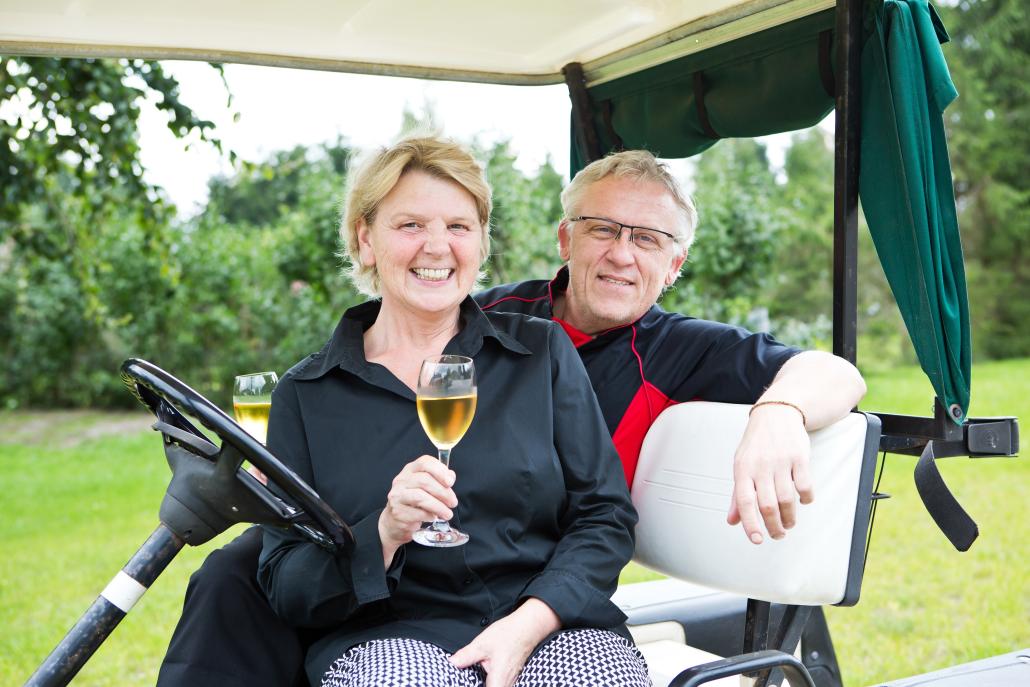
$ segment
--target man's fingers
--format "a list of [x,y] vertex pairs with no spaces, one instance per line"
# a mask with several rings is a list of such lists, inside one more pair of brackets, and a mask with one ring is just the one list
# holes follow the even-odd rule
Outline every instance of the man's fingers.
[[737,481],[734,499],[736,509],[741,524],[750,541],[755,544],[760,544],[763,540],[761,522],[757,508],[757,501],[753,483],[749,480]]
[[727,523],[732,526],[738,525],[741,521],[736,499],[735,498],[731,498],[730,506],[727,515]]
[[779,516],[781,522],[784,529],[792,529],[796,523],[796,501],[794,485],[789,474],[783,473],[777,473],[775,477],[775,489],[777,497]]
[[772,478],[767,478],[755,484],[759,510],[767,530],[772,539],[780,539],[785,535],[780,518],[779,505],[775,488]]
[[801,504],[808,504],[814,501],[814,489],[809,468],[809,462],[807,458],[795,462],[792,471],[794,486],[798,494]]

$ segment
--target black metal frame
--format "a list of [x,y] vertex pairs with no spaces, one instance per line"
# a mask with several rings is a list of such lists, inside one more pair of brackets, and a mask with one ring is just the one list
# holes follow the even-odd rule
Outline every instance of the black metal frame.
[[715,661],[686,669],[670,682],[669,687],[694,687],[715,680],[736,675],[746,675],[758,673],[767,673],[775,669],[781,670],[786,676],[792,686],[816,687],[807,669],[795,656],[781,651],[771,650],[764,650]]
[[857,242],[860,162],[861,62],[863,0],[837,0],[836,9],[837,66],[836,70],[835,121],[833,319],[833,352],[852,363],[856,363],[857,347]]
[[[833,299],[833,353],[855,364],[857,355],[857,241],[859,194],[861,111],[861,55],[865,0],[837,0],[836,26],[837,52],[835,111],[835,153]],[[930,440],[935,441],[935,456],[1009,456],[1018,452],[1018,426],[1015,418],[970,418],[960,425],[955,423],[936,398],[933,418],[878,413],[883,423],[882,449],[890,452],[919,455]]]

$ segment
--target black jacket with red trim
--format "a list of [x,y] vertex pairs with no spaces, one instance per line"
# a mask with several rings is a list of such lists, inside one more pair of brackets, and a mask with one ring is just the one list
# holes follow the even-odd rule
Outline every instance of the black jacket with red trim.
[[734,403],[753,403],[771,383],[782,365],[801,350],[780,343],[765,333],[752,333],[742,328],[667,312],[655,304],[637,321],[592,337],[553,316],[553,296],[564,291],[568,282],[567,268],[563,267],[552,281],[534,280],[498,286],[479,293],[474,298],[485,311],[516,312],[557,321],[571,338],[586,368],[613,441],[623,462],[627,483],[631,485],[644,435],[661,411],[680,402],[700,400]]

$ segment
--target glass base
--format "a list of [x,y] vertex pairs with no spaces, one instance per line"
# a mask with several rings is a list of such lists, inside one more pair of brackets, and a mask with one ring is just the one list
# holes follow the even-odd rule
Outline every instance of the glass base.
[[422,545],[432,547],[453,547],[463,545],[469,540],[469,535],[451,528],[444,523],[442,524],[448,529],[438,529],[437,525],[431,525],[417,531],[413,534],[413,541]]

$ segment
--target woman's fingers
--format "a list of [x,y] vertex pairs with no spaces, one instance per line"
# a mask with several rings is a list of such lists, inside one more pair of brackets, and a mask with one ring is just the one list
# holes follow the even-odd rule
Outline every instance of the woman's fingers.
[[453,515],[452,508],[457,507],[457,497],[451,488],[455,480],[455,473],[447,468],[435,457],[424,455],[405,465],[393,481],[381,522],[386,531],[386,536],[399,545],[409,542],[422,523],[438,519],[449,520]]
[[394,480],[394,486],[403,489],[419,490],[433,497],[450,508],[457,505],[456,496],[450,486],[440,482],[438,476],[423,472],[414,472],[406,475],[403,473]]

